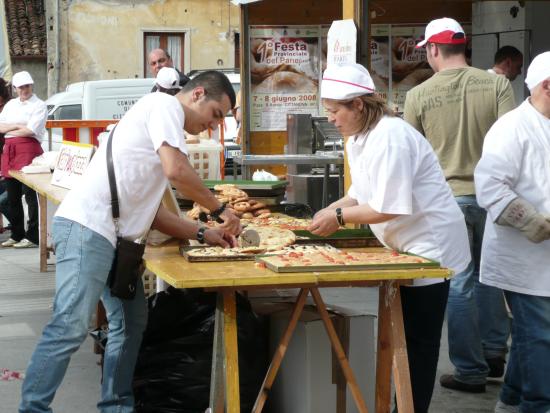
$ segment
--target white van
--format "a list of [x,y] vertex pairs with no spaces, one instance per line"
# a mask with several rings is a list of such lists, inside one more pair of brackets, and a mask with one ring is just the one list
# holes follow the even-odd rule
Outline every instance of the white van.
[[[123,79],[88,81],[75,83],[68,85],[65,92],[61,92],[53,95],[46,101],[49,120],[95,120],[120,119],[138,99],[150,92],[155,82],[155,78],[135,79]],[[52,131],[52,150],[56,150],[62,139],[62,130],[55,127]],[[45,137],[43,145],[47,149],[48,141]]]

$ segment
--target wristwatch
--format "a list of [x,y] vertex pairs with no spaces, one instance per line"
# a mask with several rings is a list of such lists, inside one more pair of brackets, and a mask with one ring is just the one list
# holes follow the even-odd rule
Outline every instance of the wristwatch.
[[345,224],[343,217],[343,213],[342,208],[336,208],[335,210],[336,214],[336,218],[338,223],[340,226],[344,226]]
[[225,211],[225,207],[228,205],[224,202],[221,207],[220,207],[214,211],[211,212],[210,215],[214,221],[218,221],[218,217],[219,218],[223,211]]
[[196,236],[197,241],[201,244],[203,244],[205,243],[205,239],[204,235],[207,228],[203,226],[198,229]]

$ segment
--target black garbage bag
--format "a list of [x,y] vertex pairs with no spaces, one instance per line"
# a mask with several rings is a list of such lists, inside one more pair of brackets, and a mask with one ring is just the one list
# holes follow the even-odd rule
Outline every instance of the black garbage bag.
[[[216,300],[216,293],[207,293],[197,289],[182,290],[171,288],[148,299],[149,317],[134,375],[134,390],[136,413],[204,413],[209,403],[210,382]],[[251,411],[256,397],[267,369],[267,325],[265,321],[254,314],[249,303],[244,297],[237,295],[237,314],[241,411]]]

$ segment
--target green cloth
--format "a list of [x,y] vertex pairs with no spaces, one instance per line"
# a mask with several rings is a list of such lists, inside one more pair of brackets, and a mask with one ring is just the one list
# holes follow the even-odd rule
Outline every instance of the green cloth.
[[466,67],[455,69],[449,69],[438,72],[429,79],[409,91],[406,98],[403,118],[413,126],[428,139],[437,155],[447,180],[455,196],[475,194],[474,179],[474,170],[481,156],[484,137],[495,121],[501,116],[515,107],[513,91],[509,81],[503,76],[498,76],[473,67]]

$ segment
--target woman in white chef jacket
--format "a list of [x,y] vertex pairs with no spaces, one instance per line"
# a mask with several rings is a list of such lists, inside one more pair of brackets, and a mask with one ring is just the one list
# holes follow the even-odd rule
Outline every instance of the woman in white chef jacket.
[[[411,126],[395,115],[375,93],[375,86],[367,70],[359,64],[348,64],[340,66],[329,66],[323,74],[321,95],[328,118],[344,136],[349,136],[346,147],[352,182],[347,195],[316,214],[309,229],[316,235],[326,236],[336,231],[343,224],[369,224],[376,237],[385,245],[395,250],[417,254],[437,261],[457,273],[463,271],[470,261],[467,232],[463,217],[445,180],[436,156],[427,140]],[[441,333],[450,282],[442,279],[420,279],[415,281],[414,286],[401,288],[404,323],[410,367],[415,413],[428,412],[435,379]]]

